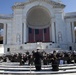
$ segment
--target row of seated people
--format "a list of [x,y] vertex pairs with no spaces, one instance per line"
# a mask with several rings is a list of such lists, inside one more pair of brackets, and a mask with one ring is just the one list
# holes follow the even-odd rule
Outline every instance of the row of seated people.
[[[46,65],[48,64],[45,62],[47,61],[48,62],[47,59],[46,61],[44,61],[45,59],[45,57],[48,57],[44,55],[46,53],[44,52],[40,52],[38,48],[36,52],[34,51],[33,50],[31,56],[28,51],[27,53],[26,51],[26,54],[21,54],[20,52],[17,56],[17,54],[4,56],[3,59],[4,63],[5,62],[7,61],[7,57],[11,62],[20,62],[20,65],[24,65],[27,60],[28,62],[28,64],[34,64],[36,69],[36,71],[40,71],[41,70],[41,66],[42,64],[41,59],[42,61],[43,59],[43,64]],[[57,52],[55,50],[53,53],[52,59],[51,57],[51,62],[48,63],[53,63],[52,64],[52,70],[54,71],[58,71],[59,70],[58,65],[59,67],[59,62],[57,58],[55,53]],[[50,59],[49,58],[49,60],[50,60]]]
[[[42,52],[40,52],[43,58],[42,59],[44,65],[46,65],[50,64],[53,57],[54,56],[56,56],[59,61],[62,61],[63,64],[67,64],[76,63],[76,53],[74,52],[59,52],[53,51],[53,53],[47,53],[44,51]],[[35,52],[36,51],[32,51],[32,53],[31,53],[27,51],[28,52],[23,53],[25,54],[20,53],[16,54],[17,53],[9,55],[5,55],[1,57],[5,63],[7,60],[6,61],[7,56],[8,58],[11,62],[20,62],[22,59],[24,62],[28,62],[27,61],[29,62],[27,63],[32,65],[34,61],[34,56],[33,56]]]
[[[41,67],[41,64],[48,65],[51,63],[53,68],[54,68],[53,70],[56,70],[56,71],[60,69],[58,69],[59,64],[71,64],[71,63],[76,63],[76,53],[72,51],[72,52],[56,52],[56,51],[54,51],[52,53],[47,53],[45,51],[39,52],[38,53],[34,51],[32,51],[32,53],[31,53],[27,51],[27,52],[25,52],[25,54],[19,53],[18,54],[5,55],[5,56],[2,56],[2,60],[3,60],[3,62],[6,62],[7,61],[7,57],[9,59],[10,62],[20,62],[20,65],[24,65],[28,61],[28,66],[29,64],[34,65],[35,64],[35,65],[40,65],[40,67]],[[38,60],[42,60],[43,63],[41,63],[41,61],[39,61],[39,63],[37,63],[38,62]],[[37,59],[37,61],[35,62],[36,59]],[[38,67],[38,66],[35,66]],[[38,53],[40,53],[38,54]],[[56,66],[57,66],[57,67]],[[40,69],[41,69],[41,68]]]

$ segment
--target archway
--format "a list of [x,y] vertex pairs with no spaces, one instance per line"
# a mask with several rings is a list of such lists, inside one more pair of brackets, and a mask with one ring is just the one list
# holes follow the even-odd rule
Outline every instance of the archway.
[[27,20],[28,32],[29,42],[41,42],[45,41],[46,42],[50,41],[50,32],[49,27],[51,24],[51,18],[49,12],[45,7],[39,6],[35,6],[31,8],[28,12],[27,16]]

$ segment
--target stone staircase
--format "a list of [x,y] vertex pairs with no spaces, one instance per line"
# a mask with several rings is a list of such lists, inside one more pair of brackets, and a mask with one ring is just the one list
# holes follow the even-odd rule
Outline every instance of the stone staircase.
[[50,75],[50,74],[52,75],[56,74],[54,75],[62,75],[60,74],[64,75],[68,75],[66,74],[70,75],[71,74],[76,75],[76,64],[69,64],[59,65],[59,71],[51,71],[52,68],[51,65],[42,65],[42,70],[40,71],[35,71],[35,66],[33,65],[27,65],[25,62],[25,65],[21,65],[20,67],[19,63],[15,62],[12,63],[12,62],[7,63],[9,62],[4,62],[0,63],[0,74],[2,75],[3,73],[3,75],[7,74],[8,75],[9,74],[14,75],[18,74],[19,75],[28,75],[29,74],[34,75],[38,74],[36,75],[47,75],[45,74]]
[[61,50],[61,48],[58,48],[57,45],[58,44],[52,43],[47,42],[49,43],[36,42],[38,43],[28,43],[20,45],[9,45],[8,48],[10,48],[11,46],[10,52],[13,53],[23,53],[27,51],[28,50],[30,52],[34,51],[32,50],[40,49],[42,52],[44,49],[45,52],[49,52],[47,53],[54,51],[55,50],[59,51],[57,50]]

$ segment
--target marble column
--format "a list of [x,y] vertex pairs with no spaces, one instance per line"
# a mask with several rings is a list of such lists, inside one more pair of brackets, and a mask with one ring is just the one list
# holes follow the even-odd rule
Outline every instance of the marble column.
[[28,28],[26,22],[24,24],[24,42],[25,44],[28,40]]
[[56,42],[56,26],[54,21],[53,20],[51,24],[52,34],[52,41],[55,42]]
[[74,26],[74,22],[72,22],[72,43],[76,42],[75,41],[75,37]]
[[50,41],[52,41],[52,28],[51,23],[49,29],[50,37]]
[[4,28],[3,39],[3,44],[7,44],[7,25],[8,24],[4,23]]

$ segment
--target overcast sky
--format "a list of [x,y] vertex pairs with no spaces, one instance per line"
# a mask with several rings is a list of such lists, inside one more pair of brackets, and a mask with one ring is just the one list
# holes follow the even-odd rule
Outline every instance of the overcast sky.
[[[0,14],[11,14],[12,13],[12,9],[11,8],[14,4],[16,2],[22,2],[27,0],[0,0]],[[76,0],[62,0],[62,2],[66,5],[65,12],[76,12]]]

